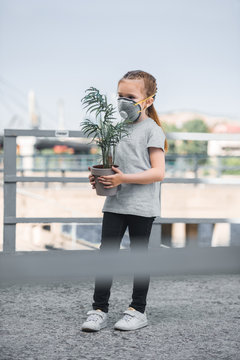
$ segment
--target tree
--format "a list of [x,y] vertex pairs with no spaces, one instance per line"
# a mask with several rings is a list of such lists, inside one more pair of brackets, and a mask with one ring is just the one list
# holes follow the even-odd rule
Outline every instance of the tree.
[[[183,140],[181,145],[179,148],[180,153],[185,154],[207,154],[207,148],[208,142],[206,141],[185,140]],[[209,130],[207,126],[203,120],[199,119],[193,119],[183,124],[181,131],[184,132],[200,132],[205,133],[209,132]]]
[[[179,128],[177,128],[175,124],[168,124],[164,122],[165,123],[161,123],[161,124],[163,128],[164,132],[168,133],[169,132],[178,132],[180,131]],[[172,154],[177,152],[177,145],[176,140],[168,140],[168,154]]]

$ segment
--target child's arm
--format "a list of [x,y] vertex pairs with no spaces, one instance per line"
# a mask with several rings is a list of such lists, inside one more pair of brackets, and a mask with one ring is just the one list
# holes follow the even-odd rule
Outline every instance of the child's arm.
[[120,169],[114,167],[115,174],[113,175],[102,176],[98,178],[99,182],[103,183],[105,188],[110,188],[118,185],[124,183],[147,184],[163,180],[165,173],[165,156],[164,152],[161,148],[149,147],[150,159],[151,164],[151,168],[140,173],[128,174],[123,173]]
[[151,169],[149,169],[139,173],[129,174],[123,174],[123,183],[149,184],[157,181],[161,181],[164,179],[165,173],[165,154],[161,148],[149,147],[149,153],[150,157]]

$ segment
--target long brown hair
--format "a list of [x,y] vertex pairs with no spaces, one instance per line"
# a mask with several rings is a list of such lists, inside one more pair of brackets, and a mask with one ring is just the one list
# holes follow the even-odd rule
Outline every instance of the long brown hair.
[[[128,72],[119,80],[118,85],[122,80],[127,79],[134,79],[132,80],[139,79],[143,79],[144,81],[145,92],[146,97],[151,96],[152,94],[156,94],[157,90],[157,86],[156,79],[150,74],[144,71],[140,70],[133,70],[135,71],[130,71]],[[157,125],[161,127],[163,129],[162,125],[156,110],[153,104],[146,109],[146,114],[155,121]],[[167,139],[165,139],[164,150],[167,151],[168,149],[168,144]],[[155,95],[153,97],[155,101]]]

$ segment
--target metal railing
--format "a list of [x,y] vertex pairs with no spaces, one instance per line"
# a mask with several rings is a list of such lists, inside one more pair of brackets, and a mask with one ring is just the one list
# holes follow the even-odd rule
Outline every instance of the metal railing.
[[[84,224],[88,223],[95,224],[102,222],[102,218],[72,217],[67,218],[59,217],[16,217],[16,184],[19,182],[58,182],[63,183],[67,182],[84,183],[89,182],[88,177],[59,177],[55,176],[51,177],[21,176],[16,176],[16,136],[55,137],[55,130],[19,130],[5,129],[4,134],[4,218],[3,241],[3,252],[1,256],[5,254],[13,255],[19,253],[26,256],[30,256],[30,254],[37,253],[44,262],[45,252],[16,252],[16,224],[21,223],[73,223]],[[155,249],[159,249],[161,244],[161,228],[162,224],[177,223],[199,224],[204,223],[221,223],[240,224],[240,218],[192,218],[162,217],[160,212],[160,216],[154,220],[150,241],[151,247]],[[176,140],[192,140],[196,141],[221,140],[239,141],[239,134],[220,134],[198,133],[166,133],[167,139]],[[162,183],[195,184],[209,184],[240,185],[240,178],[235,178],[165,178],[160,184],[160,205],[161,203],[161,187]],[[240,263],[236,257],[239,253],[240,247],[236,246],[235,249],[230,249],[224,248],[226,258],[230,259],[227,267],[223,266],[225,270],[230,269],[235,269],[234,271],[240,271]],[[81,131],[69,131],[68,137],[85,137]],[[211,267],[211,263],[214,258],[209,257],[206,264],[206,255],[201,255],[205,257],[205,268]],[[222,250],[218,249],[213,255],[220,254],[219,260],[222,256]],[[200,252],[190,255],[197,261]],[[62,250],[61,252],[68,253],[83,252],[78,250],[70,251],[66,251]],[[158,263],[158,272],[165,271]],[[219,261],[217,268],[220,272],[222,264]],[[171,249],[170,252],[181,251],[181,249]],[[194,262],[189,268],[194,269]],[[163,256],[174,256],[168,253]],[[84,254],[87,255],[88,250],[84,250]],[[62,263],[58,263],[59,268]]]
[[[17,170],[23,177],[26,171],[30,171],[36,173],[44,173],[46,177],[51,172],[60,172],[61,176],[65,176],[67,172],[73,172],[88,171],[88,166],[96,164],[99,159],[99,155],[91,154],[73,154],[69,155],[65,154],[35,154],[31,155],[17,155]],[[177,173],[182,174],[188,171],[193,173],[195,178],[199,177],[199,169],[204,175],[209,173],[209,171],[219,177],[231,171],[236,174],[240,174],[240,166],[232,166],[226,165],[226,162],[237,157],[236,156],[230,155],[221,155],[211,156],[211,160],[209,155],[205,154],[188,154],[169,153],[165,154],[166,170],[170,172],[172,177]],[[33,167],[25,169],[24,162],[25,158],[32,158]],[[3,154],[0,154],[0,174],[3,173]]]

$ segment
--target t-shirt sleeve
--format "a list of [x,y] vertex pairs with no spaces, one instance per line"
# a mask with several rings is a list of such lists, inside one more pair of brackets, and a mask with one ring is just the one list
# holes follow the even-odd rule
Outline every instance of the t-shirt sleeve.
[[151,127],[147,137],[147,148],[150,147],[154,147],[161,148],[165,153],[164,146],[166,137],[161,127],[157,125],[158,126]]

